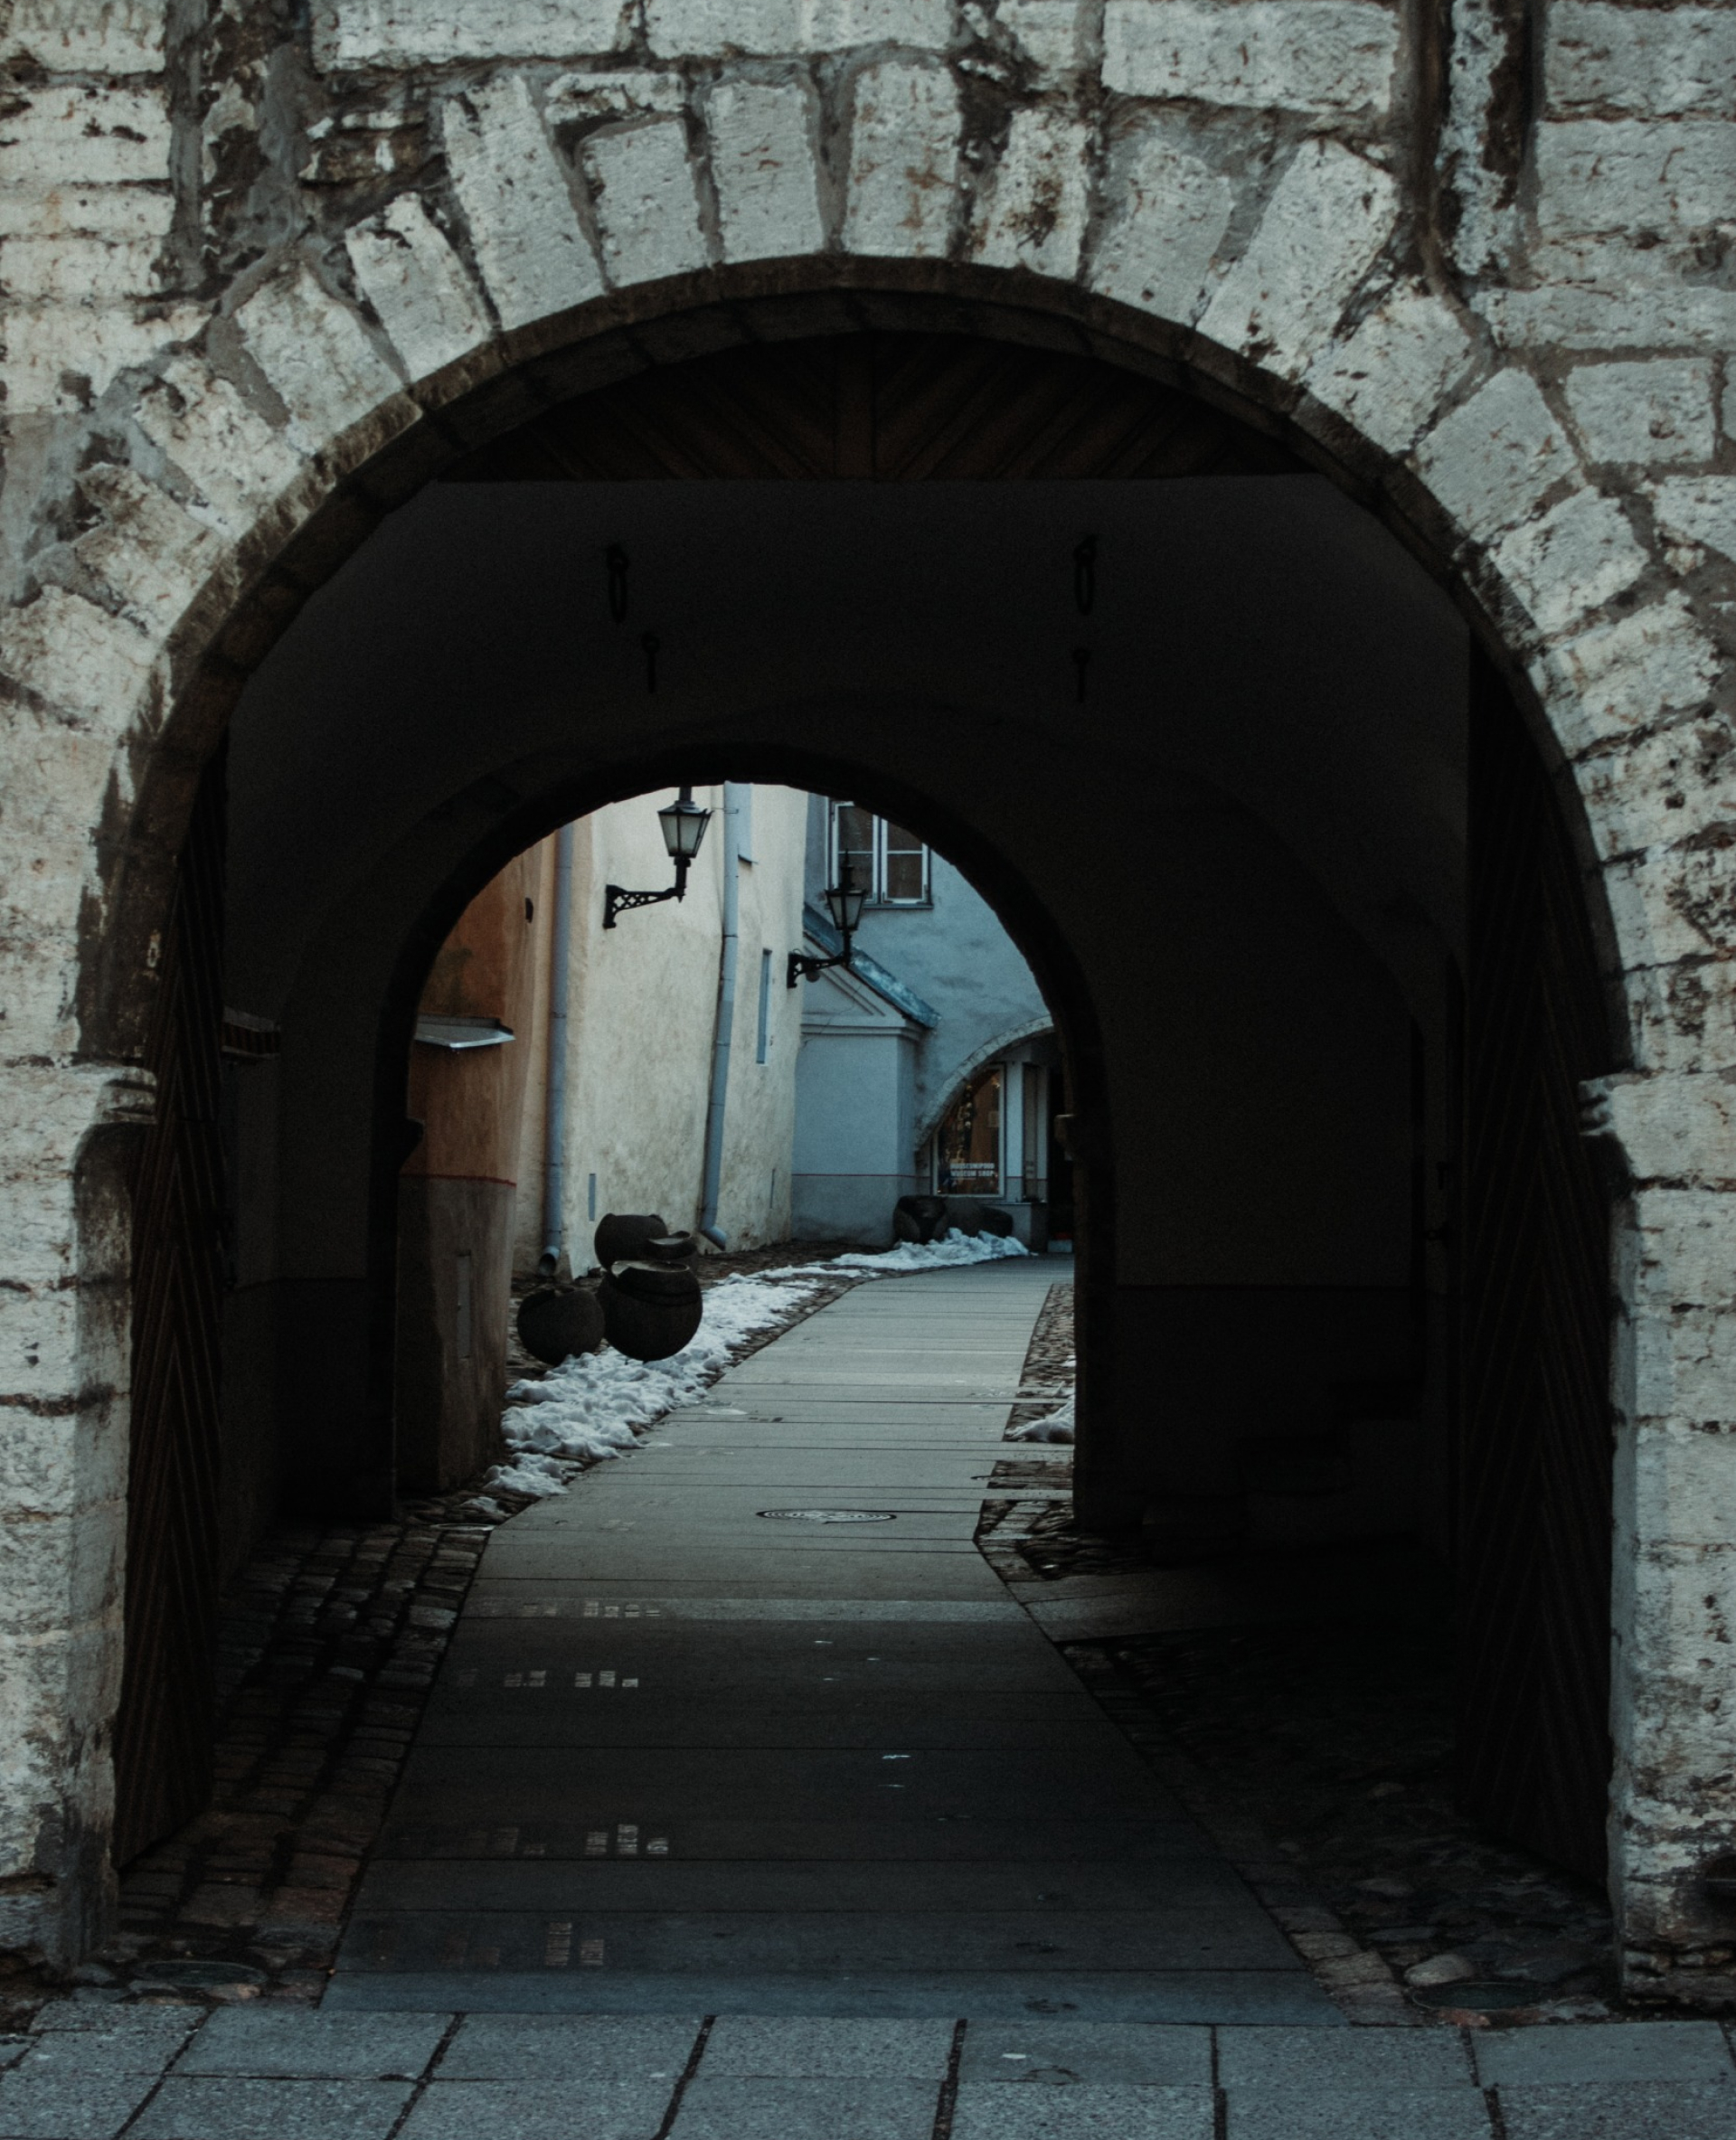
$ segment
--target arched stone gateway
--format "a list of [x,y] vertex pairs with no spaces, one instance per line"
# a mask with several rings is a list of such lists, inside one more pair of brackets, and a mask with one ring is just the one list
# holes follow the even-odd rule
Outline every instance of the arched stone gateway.
[[714,347],[860,330],[972,333],[1109,361],[1226,411],[1347,489],[1446,582],[1512,687],[1564,805],[1626,1061],[1587,1093],[1590,1129],[1618,1156],[1611,1871],[1626,1944],[1692,1992],[1730,1929],[1699,1871],[1736,1841],[1726,1726],[1735,1409],[1731,1376],[1732,947],[1722,655],[1736,491],[1712,395],[1736,302],[1699,265],[1723,207],[1731,130],[1694,51],[1693,10],[1557,5],[1544,37],[1541,103],[1509,97],[1525,26],[1464,0],[1435,33],[1369,0],[1235,8],[1158,0],[956,9],[937,0],[725,9],[703,0],[395,10],[364,0],[317,8],[305,40],[246,12],[42,5],[15,10],[9,40],[7,594],[4,979],[5,1590],[9,1728],[0,1780],[1,1937],[75,1954],[106,1917],[127,1419],[127,1155],[155,1104],[140,1060],[168,928],[170,886],[200,774],[247,679],[306,597],[394,508],[462,456],[575,394]]

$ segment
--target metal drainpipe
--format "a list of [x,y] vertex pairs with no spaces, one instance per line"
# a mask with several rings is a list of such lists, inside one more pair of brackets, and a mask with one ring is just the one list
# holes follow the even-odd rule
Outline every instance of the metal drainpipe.
[[728,1237],[717,1225],[724,1144],[725,1117],[734,1019],[739,947],[740,806],[737,785],[725,785],[722,923],[719,988],[705,1145],[701,1234],[721,1249],[728,1249]]
[[545,1246],[539,1262],[539,1277],[554,1277],[565,1243],[564,1161],[571,895],[575,826],[571,822],[561,826],[557,837],[549,1006],[543,1187],[543,1227]]

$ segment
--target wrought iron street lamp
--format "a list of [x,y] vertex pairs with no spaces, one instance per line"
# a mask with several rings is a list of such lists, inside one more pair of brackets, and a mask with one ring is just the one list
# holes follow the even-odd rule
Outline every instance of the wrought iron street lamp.
[[853,936],[859,926],[868,894],[854,860],[842,865],[839,882],[826,889],[823,895],[831,919],[842,940],[842,953],[825,958],[793,951],[789,954],[786,985],[794,989],[800,979],[815,980],[822,971],[839,966],[850,968]]
[[675,865],[675,882],[668,888],[656,891],[631,891],[611,883],[605,886],[604,929],[613,929],[619,912],[684,897],[688,869],[700,849],[712,811],[695,803],[690,787],[682,787],[677,800],[664,806],[656,813],[665,848]]

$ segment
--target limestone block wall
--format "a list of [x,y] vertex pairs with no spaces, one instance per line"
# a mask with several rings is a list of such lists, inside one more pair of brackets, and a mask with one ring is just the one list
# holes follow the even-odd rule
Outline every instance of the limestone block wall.
[[1121,354],[1261,411],[1436,562],[1505,650],[1577,796],[1607,905],[1611,984],[1631,1032],[1630,1064],[1594,1102],[1631,1178],[1619,1270],[1617,1889],[1637,1972],[1691,1990],[1724,1947],[1694,1869],[1736,1839],[1726,1628],[1736,1604],[1732,1042],[1729,627],[1736,556],[1736,454],[1725,366],[1736,311],[1725,269],[1736,150],[1728,8],[1457,0],[1435,14],[1360,0],[326,0],[298,13],[220,0],[15,0],[0,48],[0,259],[6,293],[0,970],[0,1399],[30,1463],[1,1482],[8,1725],[0,1778],[0,1898],[6,1937],[71,1953],[103,1910],[106,1733],[117,1673],[118,1467],[126,1417],[114,1247],[83,1191],[142,1100],[130,1063],[148,998],[165,875],[197,766],[250,665],[320,571],[464,440],[561,391],[718,339],[923,317]]

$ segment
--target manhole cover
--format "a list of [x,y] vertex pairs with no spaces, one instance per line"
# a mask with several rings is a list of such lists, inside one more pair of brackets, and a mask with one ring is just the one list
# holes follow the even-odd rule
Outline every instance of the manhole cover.
[[1411,1989],[1410,1995],[1416,2003],[1430,2008],[1478,2012],[1495,2012],[1535,2005],[1546,1994],[1535,1984],[1496,1980],[1469,1980]]
[[769,1509],[757,1512],[761,1518],[827,1523],[882,1523],[895,1520],[895,1512],[847,1509]]
[[160,1961],[141,1965],[135,1973],[135,1981],[142,1984],[203,1989],[248,1984],[262,1986],[269,1981],[264,1972],[246,1966],[218,1961]]

